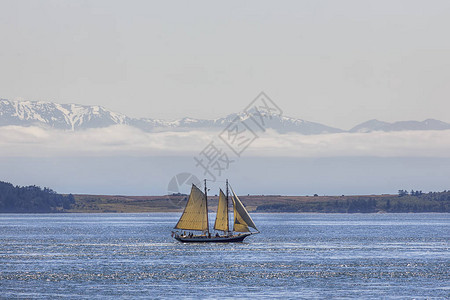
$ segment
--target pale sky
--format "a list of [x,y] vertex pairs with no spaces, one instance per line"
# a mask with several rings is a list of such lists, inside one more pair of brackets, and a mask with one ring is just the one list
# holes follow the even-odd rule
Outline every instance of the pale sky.
[[0,98],[49,101],[64,103],[97,104],[133,117],[173,119],[187,116],[210,119],[241,111],[260,91],[265,91],[283,110],[286,115],[348,129],[361,122],[374,118],[386,121],[435,118],[449,123],[450,99],[450,1],[362,1],[163,1],[8,1],[0,0]]

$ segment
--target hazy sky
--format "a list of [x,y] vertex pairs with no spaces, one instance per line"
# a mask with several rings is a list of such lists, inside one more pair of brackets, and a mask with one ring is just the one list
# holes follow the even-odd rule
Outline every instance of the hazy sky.
[[147,117],[169,119],[182,117],[213,118],[240,111],[262,90],[272,97],[287,115],[347,129],[360,122],[375,118],[387,121],[434,118],[450,122],[450,83],[450,1],[362,1],[186,1],[0,1],[0,98],[53,101],[63,103],[98,104],[133,117]]

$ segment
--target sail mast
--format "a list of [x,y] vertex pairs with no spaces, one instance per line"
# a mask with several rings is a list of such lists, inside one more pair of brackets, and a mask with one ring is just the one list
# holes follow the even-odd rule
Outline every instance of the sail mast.
[[227,234],[229,231],[229,205],[228,207],[229,196],[228,179],[226,179],[226,213],[227,229]]
[[207,192],[206,179],[204,179],[205,190],[205,194],[206,210],[206,217],[207,227],[207,231],[208,237],[210,233],[209,230],[209,224],[208,213],[208,209]]

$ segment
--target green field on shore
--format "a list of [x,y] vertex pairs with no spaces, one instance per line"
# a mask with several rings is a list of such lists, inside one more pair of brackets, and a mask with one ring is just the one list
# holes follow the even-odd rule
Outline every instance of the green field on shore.
[[[240,196],[241,200],[250,212],[306,212],[329,213],[372,213],[385,212],[389,213],[414,212],[450,212],[450,192],[444,192],[420,194],[416,195],[388,195],[332,196],[291,196],[269,195],[256,195]],[[75,203],[65,212],[90,212],[94,213],[105,212],[180,212],[184,209],[188,196],[184,195],[178,196],[118,196],[96,195],[74,195]],[[217,196],[208,197],[210,211],[215,211],[217,204]]]
[[[182,212],[188,200],[188,195],[142,196],[59,194],[48,188],[41,188],[37,186],[15,186],[10,183],[0,181],[0,213],[109,213],[166,212]],[[398,194],[335,196],[293,196],[271,195],[253,195],[239,196],[249,212],[264,212],[268,213],[285,212],[299,213],[304,212],[327,213],[373,213],[446,212],[450,212],[450,191],[422,193],[421,191],[411,191],[399,190]],[[210,195],[208,199],[208,206],[210,211],[216,211],[218,201],[218,197]]]

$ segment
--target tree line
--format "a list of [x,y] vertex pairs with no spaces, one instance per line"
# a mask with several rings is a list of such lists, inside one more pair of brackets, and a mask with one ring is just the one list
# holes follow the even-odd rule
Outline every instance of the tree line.
[[383,196],[335,197],[327,197],[327,200],[298,201],[297,203],[275,203],[259,205],[256,210],[260,212],[308,212],[331,213],[375,213],[379,212],[396,213],[407,213],[412,212],[416,213],[427,212],[435,212],[446,213],[450,212],[450,191],[422,193],[421,191],[417,192],[413,191],[409,193],[400,189],[398,196],[394,195],[390,196]]
[[12,185],[11,183],[0,181],[0,212],[5,213],[43,213],[60,212],[71,207],[75,202],[74,196],[72,194],[64,195],[59,194],[48,188],[42,188],[34,185],[22,187]]
[[[424,193],[421,191],[413,191],[399,190],[397,195],[365,196],[340,196],[323,198],[318,196],[310,198],[308,201],[298,201],[286,203],[273,201],[271,204],[269,199],[266,204],[258,205],[256,211],[263,212],[308,212],[331,213],[367,213],[386,212],[390,213],[427,212],[450,212],[450,191]],[[72,194],[66,195],[59,194],[48,188],[42,188],[38,186],[15,186],[10,183],[0,181],[0,213],[41,213],[62,212],[81,205],[75,203],[75,199]],[[93,205],[100,200],[95,197],[87,201]]]

